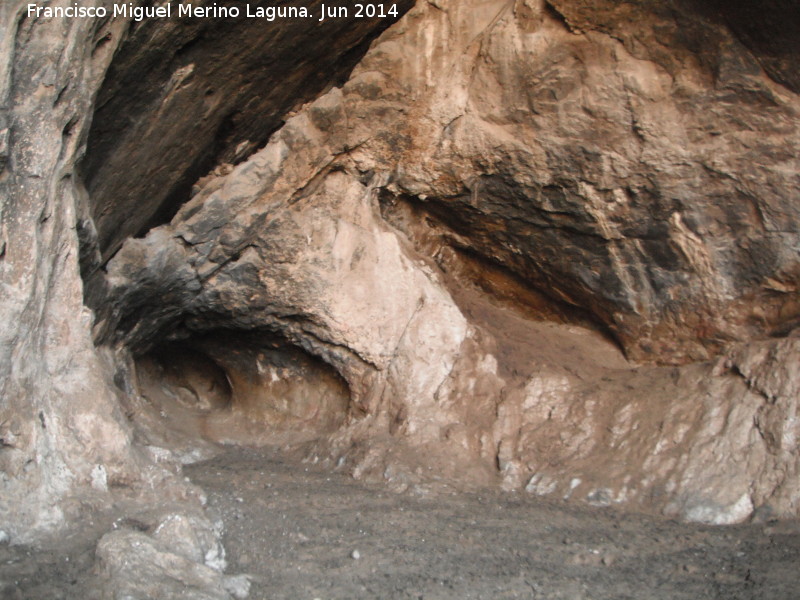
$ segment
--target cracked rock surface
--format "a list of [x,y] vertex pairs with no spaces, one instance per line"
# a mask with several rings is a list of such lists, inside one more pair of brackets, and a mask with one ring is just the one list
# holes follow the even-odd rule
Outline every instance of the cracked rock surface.
[[[729,30],[697,13],[690,16],[702,41],[690,44],[676,33],[689,16],[669,17],[643,3],[625,5],[636,24],[623,31],[621,15],[601,3],[589,16],[579,5],[456,3],[419,6],[379,38],[345,84],[303,107],[250,159],[202,182],[171,222],[125,244],[107,266],[107,312],[101,313],[100,336],[145,353],[159,339],[187,339],[218,330],[270,332],[332,366],[348,385],[351,403],[345,427],[315,448],[323,455],[359,454],[355,474],[411,485],[415,479],[403,465],[431,457],[440,476],[605,504],[627,504],[712,523],[741,522],[759,508],[786,516],[797,514],[797,494],[795,337],[768,342],[791,331],[797,318],[797,144],[796,95],[768,78]],[[737,365],[747,356],[781,380],[770,397]],[[720,357],[683,366],[637,366],[624,360],[678,364]]]
[[97,514],[95,567],[104,597],[168,597],[188,588],[196,598],[245,597],[249,579],[226,573],[221,528],[209,515],[203,492],[183,477],[185,466],[220,453],[220,444],[287,448],[307,461],[409,494],[496,488],[527,497],[612,506],[720,526],[800,517],[800,295],[800,142],[797,9],[787,0],[760,3],[628,0],[441,0],[399,5],[399,20],[239,21],[32,19],[21,0],[8,0],[0,10],[0,152],[0,544],[42,544]]

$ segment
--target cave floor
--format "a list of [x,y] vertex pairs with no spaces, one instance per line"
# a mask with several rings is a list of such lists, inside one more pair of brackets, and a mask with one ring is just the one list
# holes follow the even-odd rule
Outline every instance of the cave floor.
[[[615,511],[542,500],[523,494],[447,492],[393,494],[381,486],[363,484],[342,473],[288,459],[275,450],[230,449],[210,460],[184,468],[187,476],[207,492],[210,516],[223,520],[229,573],[246,573],[252,578],[251,599],[504,599],[725,599],[797,599],[800,595],[800,526],[791,522],[718,527],[699,526]],[[60,548],[36,552],[20,546],[0,546],[0,596],[16,600],[75,599],[91,596],[93,546],[108,524],[97,522],[77,537],[63,540]]]
[[793,599],[800,597],[800,531],[793,523],[716,527],[694,526],[611,510],[549,502],[523,494],[467,493],[396,494],[311,465],[298,466],[269,451],[237,450],[185,469],[190,478],[207,491],[210,510],[225,521],[225,543],[231,573],[252,574],[251,599],[343,599],[347,598],[474,599],[528,598],[557,599]]

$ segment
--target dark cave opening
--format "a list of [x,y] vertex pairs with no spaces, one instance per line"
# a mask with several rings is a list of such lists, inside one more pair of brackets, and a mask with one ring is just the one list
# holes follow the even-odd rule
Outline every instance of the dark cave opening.
[[190,445],[193,436],[200,440],[230,444],[265,445],[309,441],[334,432],[351,418],[351,395],[347,384],[331,366],[275,335],[265,333],[219,330],[177,341],[162,342],[135,359],[137,385],[151,421],[162,421],[158,426],[184,433]]
[[159,381],[165,393],[174,398],[176,402],[186,408],[199,412],[208,412],[229,410],[232,404],[233,392],[225,370],[207,355],[193,348],[189,345],[170,344],[160,346],[139,359],[137,371],[141,382],[146,378]]

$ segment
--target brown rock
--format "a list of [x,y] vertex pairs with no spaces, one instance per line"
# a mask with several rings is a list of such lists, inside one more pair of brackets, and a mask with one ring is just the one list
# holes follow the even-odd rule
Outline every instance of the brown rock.
[[[122,486],[140,492],[145,481],[170,498],[191,495],[169,472],[211,450],[206,440],[261,443],[319,439],[314,450],[345,459],[358,476],[384,478],[401,490],[441,478],[609,505],[624,504],[710,523],[739,523],[758,509],[779,516],[797,516],[798,285],[798,100],[792,6],[776,0],[760,9],[778,24],[772,37],[756,27],[742,3],[541,1],[495,2],[451,1],[421,3],[375,40],[388,21],[341,19],[316,28],[294,23],[144,21],[25,20],[21,1],[3,4],[0,49],[0,160],[2,317],[0,349],[1,528],[25,541],[62,525],[86,493],[102,505]],[[166,549],[140,531],[106,539],[105,565],[116,573],[118,550],[138,542],[169,579],[175,558],[217,598],[229,593],[186,547]],[[190,411],[195,417],[182,429],[174,424]]]
[[[463,3],[419,6],[377,41],[341,90],[335,88],[291,117],[263,149],[198,193],[168,224],[126,244],[109,265],[110,301],[116,315],[103,322],[105,336],[143,352],[165,336],[188,337],[220,330],[267,330],[325,361],[342,374],[351,394],[348,426],[331,442],[340,453],[361,439],[358,475],[381,476],[393,462],[416,464],[416,453],[427,454],[439,473],[480,472],[497,463],[504,487],[600,503],[634,503],[705,522],[739,522],[761,504],[793,515],[792,485],[777,474],[796,462],[789,454],[776,461],[769,436],[790,439],[793,389],[780,387],[783,409],[769,409],[767,397],[740,377],[701,365],[676,369],[629,366],[609,345],[570,326],[537,325],[522,317],[519,298],[537,298],[539,315],[593,327],[615,340],[629,357],[673,364],[711,357],[733,342],[785,331],[796,273],[796,209],[790,201],[797,141],[796,97],[765,77],[752,57],[718,21],[692,11],[674,17],[643,4],[608,5],[558,4],[558,15],[542,3],[481,5],[481,10]],[[402,440],[407,456],[376,441],[384,428]],[[501,280],[509,291],[482,297],[469,287],[471,278],[485,290]],[[408,484],[416,478],[413,469],[386,477]],[[678,34],[691,16],[691,40]],[[792,361],[779,352],[773,371]],[[149,299],[155,294],[162,300],[154,311]]]

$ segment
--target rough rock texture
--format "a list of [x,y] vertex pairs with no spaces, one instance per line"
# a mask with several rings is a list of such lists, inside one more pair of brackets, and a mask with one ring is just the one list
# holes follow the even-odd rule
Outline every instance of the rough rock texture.
[[712,11],[717,11],[745,45],[752,50],[761,65],[771,78],[785,85],[795,92],[800,92],[800,72],[796,59],[797,54],[800,49],[800,41],[795,34],[800,26],[800,8],[790,0],[768,0],[755,4],[739,0],[730,1],[716,0],[710,3]]
[[[373,18],[308,19],[215,18],[177,17],[170,19],[153,19],[132,23],[98,94],[87,155],[81,170],[89,192],[91,219],[86,221],[86,236],[90,238],[95,228],[102,260],[112,256],[124,239],[170,219],[189,194],[192,184],[220,162],[238,162],[263,145],[271,132],[281,125],[284,114],[346,76],[366,49],[370,39],[394,20]],[[308,8],[309,13],[318,16],[322,3],[316,0],[291,4]],[[252,11],[276,5],[267,0],[248,3]],[[221,3],[206,0],[191,3],[196,7],[213,6]],[[407,0],[397,3],[401,13],[411,5]],[[88,259],[83,269],[90,271],[97,267]]]
[[[211,442],[304,443],[309,458],[347,464],[355,475],[387,480],[397,490],[423,485],[437,478],[651,510],[711,524],[800,515],[798,397],[800,241],[797,68],[794,38],[780,25],[772,38],[755,29],[741,3],[525,1],[439,0],[418,5],[378,38],[341,87],[336,87],[386,21],[330,21],[322,30],[286,21],[256,32],[243,24],[66,20],[27,20],[22,1],[2,4],[0,137],[2,329],[0,336],[0,526],[15,541],[29,540],[121,495],[198,499],[176,476],[179,466],[212,452]],[[162,585],[194,585],[197,598],[246,594],[244,581],[227,579],[208,563],[204,523],[178,526],[199,545],[172,547],[155,532],[113,531],[98,547],[110,595],[171,595]],[[776,0],[763,10],[791,25],[793,7]]]
[[314,439],[337,430],[351,413],[349,389],[331,367],[295,347],[265,335],[234,336],[219,333],[206,339],[194,339],[192,345],[168,344],[129,365],[132,377],[131,386],[136,386],[140,393],[128,398],[125,412],[135,416],[139,441],[157,455],[163,455],[167,447],[184,465],[215,454],[214,443],[251,444],[273,443],[294,444]]
[[82,190],[73,173],[86,133],[94,95],[112,55],[112,45],[95,49],[98,38],[119,36],[121,23],[98,24],[79,20],[34,22],[22,18],[23,2],[3,2],[0,13],[4,33],[0,55],[0,120],[3,140],[0,183],[2,202],[0,253],[0,279],[2,283],[0,355],[0,526],[15,543],[32,539],[108,502],[108,489],[140,489],[161,484],[165,497],[179,492],[179,485],[161,483],[169,474],[143,461],[131,444],[131,430],[120,413],[111,363],[103,361],[93,346],[90,331],[92,315],[84,306],[77,259],[76,208]]
[[[418,481],[414,465],[486,484],[499,476],[505,488],[586,499],[595,504],[628,503],[699,521],[725,523],[745,520],[758,508],[783,516],[797,515],[796,392],[792,387],[796,339],[765,341],[791,332],[798,320],[798,145],[797,96],[765,75],[756,59],[723,24],[686,5],[658,8],[649,3],[530,2],[420,4],[377,41],[341,89],[335,88],[291,117],[264,149],[216,178],[206,178],[170,223],[126,243],[108,265],[109,311],[101,314],[98,336],[144,354],[164,339],[188,340],[217,331],[266,331],[320,358],[337,370],[350,390],[349,425],[316,449],[352,460],[355,475],[384,477],[401,489]],[[620,346],[629,359],[678,364],[725,355],[716,362],[671,368],[628,365],[608,340],[575,328],[587,324]],[[776,373],[770,396],[750,371]],[[532,316],[574,325],[536,324]]]
[[[350,150],[358,173],[383,173],[391,179],[388,190],[399,200],[418,202],[459,236],[450,245],[506,269],[554,301],[586,312],[620,342],[630,358],[678,363],[711,357],[729,342],[767,333],[784,334],[796,324],[800,310],[794,293],[797,279],[797,209],[790,193],[797,183],[795,96],[765,78],[752,56],[724,29],[694,13],[672,20],[635,3],[604,11],[602,3],[588,14],[583,5],[562,7],[564,18],[556,19],[545,5],[458,7],[422,22],[412,15],[370,54],[344,88],[343,123],[337,124],[331,152]],[[386,123],[376,133],[374,123]]]
[[[280,20],[267,24],[260,19],[113,20],[25,18],[26,3],[6,2],[1,6],[4,30],[2,53],[2,111],[0,125],[4,197],[0,251],[4,292],[2,357],[2,454],[8,486],[32,478],[31,493],[54,507],[72,484],[84,484],[91,469],[108,469],[108,481],[137,477],[141,468],[129,446],[130,434],[119,413],[117,395],[131,391],[113,389],[114,365],[101,363],[90,340],[91,313],[85,309],[78,271],[78,237],[87,281],[99,264],[98,246],[106,250],[143,227],[165,209],[165,205],[218,160],[239,160],[260,145],[291,105],[316,94],[349,71],[371,37],[391,23],[391,19],[339,19],[316,25],[316,21]],[[39,503],[33,500],[27,508],[35,521]],[[90,152],[80,166],[82,181],[75,166],[83,158],[88,141]],[[15,510],[8,510],[2,515],[13,522]],[[29,528],[28,518],[20,520],[18,529]],[[91,5],[111,7],[113,3],[97,1]],[[52,523],[58,521],[57,509],[53,508]],[[318,12],[318,2],[308,8]]]
[[245,576],[226,576],[222,574],[226,564],[224,550],[219,542],[221,531],[202,517],[170,514],[156,527],[152,535],[130,529],[120,529],[107,534],[100,540],[97,549],[99,571],[99,598],[189,598],[193,600],[227,600],[245,598],[249,595],[250,583]]

